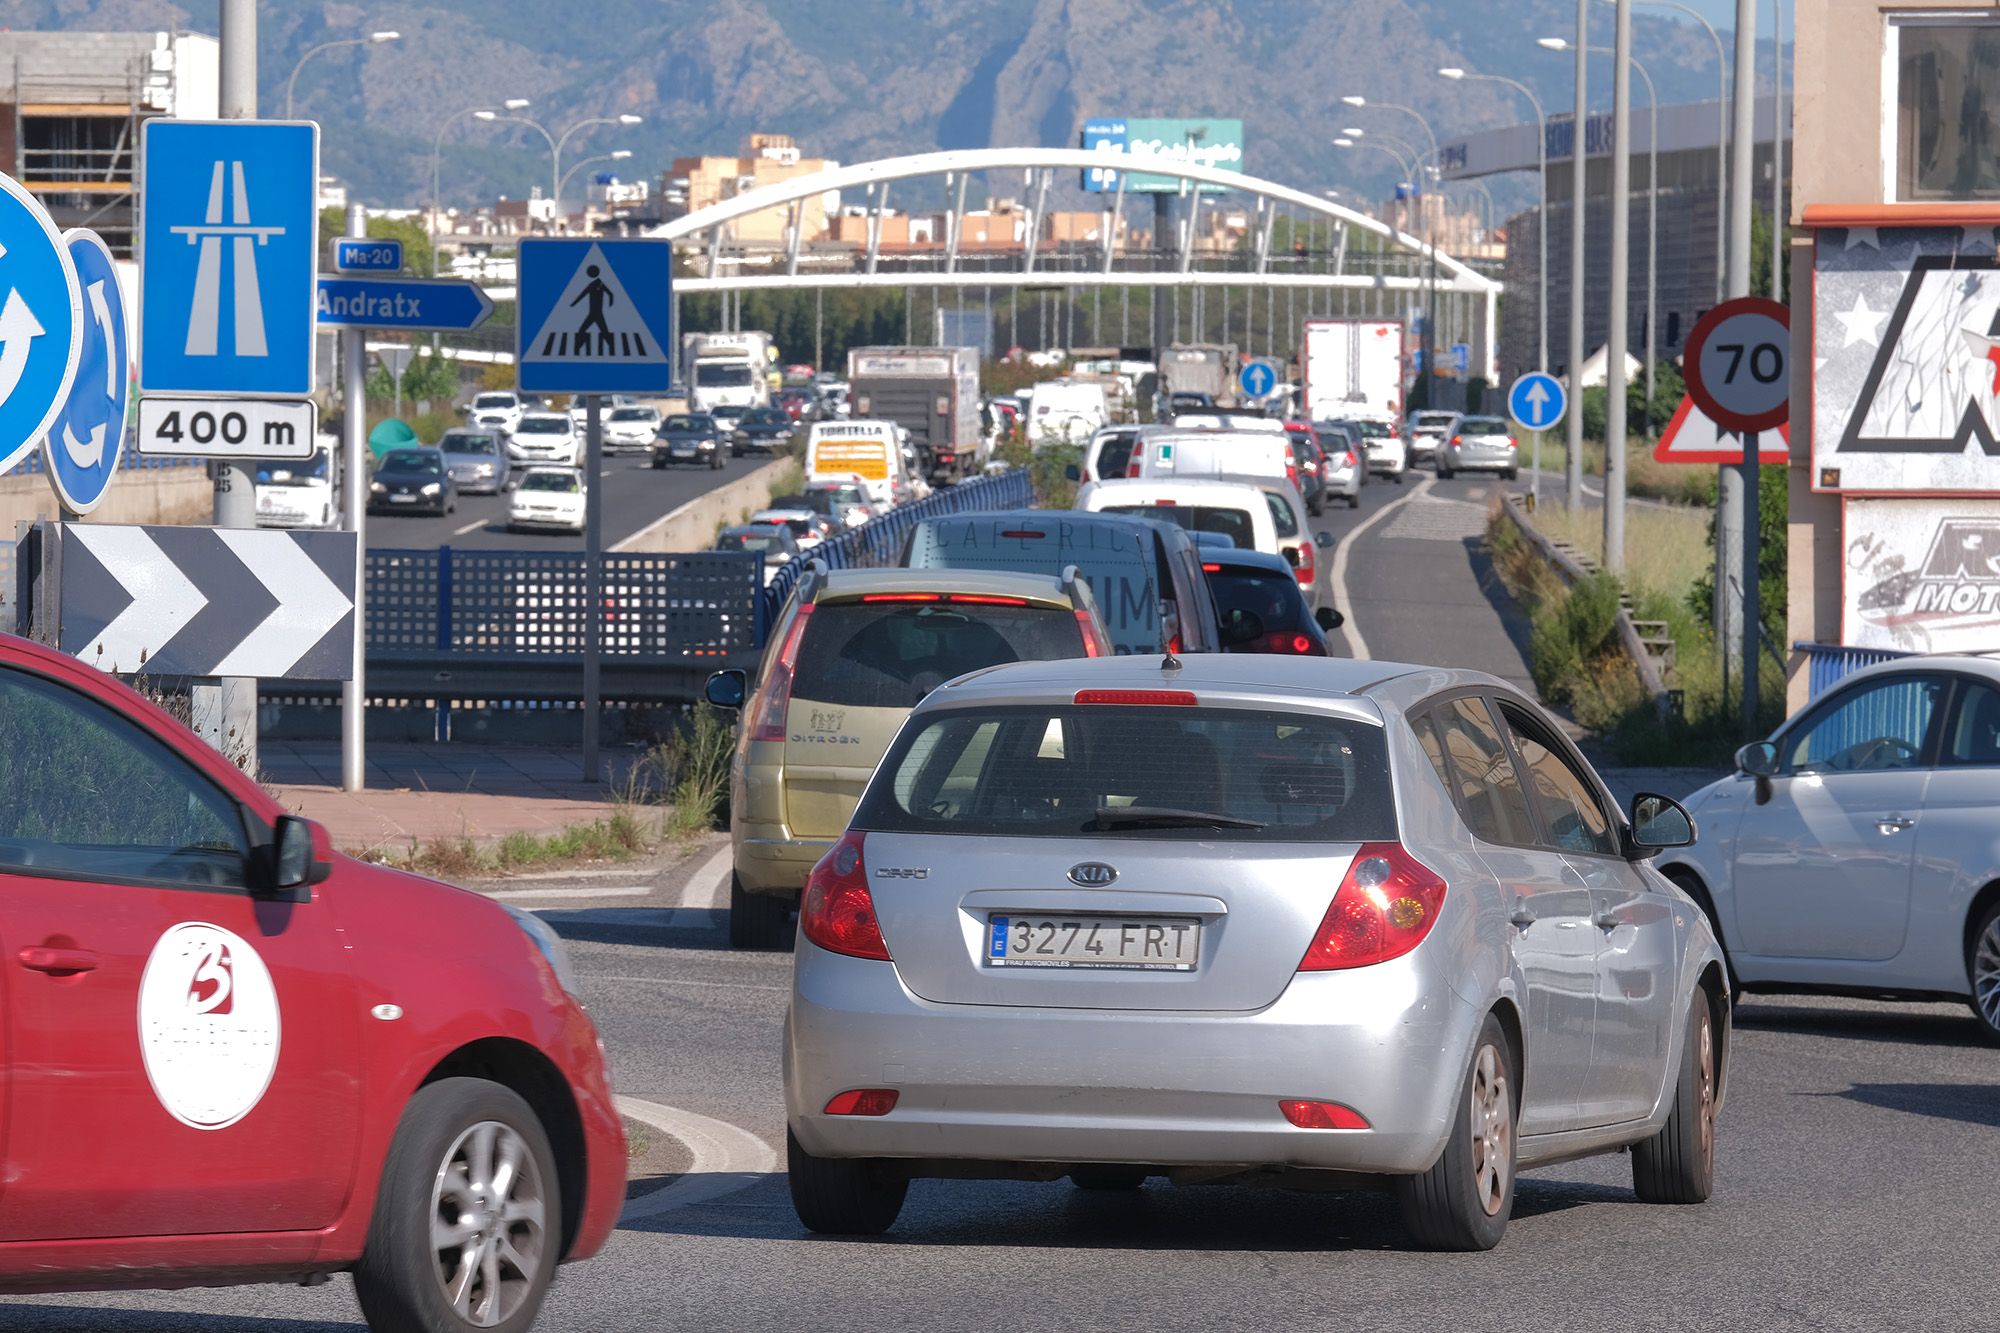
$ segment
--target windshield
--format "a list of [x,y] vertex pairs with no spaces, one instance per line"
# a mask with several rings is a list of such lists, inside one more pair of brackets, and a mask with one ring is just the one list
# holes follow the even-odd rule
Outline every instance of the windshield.
[[671,432],[680,432],[699,433],[712,430],[714,425],[712,418],[705,416],[680,415],[668,418],[662,429]]
[[1254,531],[1251,513],[1237,508],[1177,504],[1173,505],[1110,506],[1101,512],[1172,522],[1190,532],[1219,534],[1228,537],[1234,546],[1249,549],[1255,548]]
[[[1182,707],[1084,707],[1056,705],[942,710],[903,731],[883,761],[853,818],[854,829],[982,836],[1139,838],[1213,842],[1361,842],[1397,838],[1385,742],[1380,726],[1306,713]],[[1131,808],[1208,816],[1208,822],[1117,818],[1118,810]]]
[[447,453],[475,455],[491,455],[497,452],[497,444],[493,436],[452,432],[447,432],[440,442],[440,449]]
[[439,455],[432,451],[398,450],[385,455],[379,471],[429,474],[443,473],[443,462]]
[[753,383],[751,368],[746,365],[730,364],[698,363],[695,368],[695,385],[702,387],[747,387]]
[[1082,632],[1073,612],[1052,607],[854,602],[816,605],[800,645],[793,697],[840,706],[908,709],[944,682],[967,673],[1000,664],[1084,656]]
[[1459,433],[1463,435],[1505,435],[1509,433],[1505,422],[1495,417],[1464,417],[1459,424]]
[[656,410],[649,408],[617,408],[612,411],[609,419],[613,421],[627,422],[632,421],[650,421],[656,418]]
[[328,479],[330,460],[327,451],[318,451],[309,460],[289,461],[270,461],[259,463],[256,470],[256,483],[262,485],[284,485],[301,486]]
[[531,417],[523,418],[515,430],[515,435],[528,434],[568,434],[572,428],[566,418],[558,417]]
[[507,409],[515,407],[517,403],[516,397],[511,394],[481,394],[475,398],[474,403],[475,408],[497,409]]
[[530,472],[522,481],[519,489],[523,491],[566,493],[578,493],[581,489],[579,479],[574,475],[549,472]]

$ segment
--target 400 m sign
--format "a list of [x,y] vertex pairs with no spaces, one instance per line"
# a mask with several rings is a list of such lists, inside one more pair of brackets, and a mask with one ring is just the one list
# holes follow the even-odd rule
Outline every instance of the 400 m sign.
[[137,441],[141,455],[213,458],[308,459],[316,448],[317,408],[311,400],[184,399],[142,398],[138,418]]

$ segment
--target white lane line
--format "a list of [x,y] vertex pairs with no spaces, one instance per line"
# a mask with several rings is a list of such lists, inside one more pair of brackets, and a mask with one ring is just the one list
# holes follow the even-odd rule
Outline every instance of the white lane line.
[[567,888],[552,888],[521,890],[500,890],[490,895],[505,901],[563,901],[648,896],[654,891],[650,886],[603,888],[579,886]]
[[689,877],[683,891],[681,905],[688,908],[714,909],[722,905],[724,892],[733,873],[733,845],[726,843],[699,866]]
[[687,1172],[670,1186],[627,1202],[620,1214],[620,1224],[627,1224],[682,1207],[713,1201],[753,1186],[777,1168],[777,1153],[762,1139],[734,1125],[696,1113],[627,1096],[615,1098],[620,1112],[684,1143],[694,1159]]
[[476,530],[486,527],[487,520],[482,519],[473,521],[458,528],[454,529],[453,536],[466,535]]
[[1341,630],[1349,645],[1351,656],[1358,659],[1371,657],[1365,640],[1357,625],[1358,613],[1346,587],[1347,558],[1353,543],[1364,533],[1404,505],[1427,493],[1435,483],[1435,475],[1427,475],[1405,494],[1387,504],[1345,534],[1336,545],[1329,578],[1335,606],[1342,609],[1346,618]]

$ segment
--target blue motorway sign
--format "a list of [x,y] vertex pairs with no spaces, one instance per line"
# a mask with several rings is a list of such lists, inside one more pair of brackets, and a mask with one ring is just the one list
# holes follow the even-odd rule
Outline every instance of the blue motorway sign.
[[517,383],[528,392],[611,393],[664,393],[672,387],[670,328],[671,242],[665,240],[536,238],[522,240],[518,247]]
[[400,240],[386,238],[342,237],[335,241],[333,249],[334,268],[342,273],[374,273],[393,274],[400,273],[403,267],[403,246]]
[[465,331],[477,327],[490,315],[494,306],[484,290],[469,281],[324,276],[319,277],[318,318],[322,326],[434,331]]
[[75,374],[66,402],[44,438],[46,470],[65,509],[78,514],[91,512],[103,499],[120,463],[130,389],[130,348],[120,281],[111,251],[94,231],[74,228],[63,235],[82,295],[82,338]]
[[9,176],[0,176],[0,288],[6,292],[0,300],[0,474],[10,470],[37,445],[66,403],[76,370],[83,332],[81,294],[72,260],[47,211]]
[[196,121],[157,118],[142,124],[144,259],[141,272],[140,357],[142,393],[248,397],[305,396],[314,388],[313,338],[317,259],[318,126],[312,122]]
[[1239,373],[1239,384],[1247,398],[1262,399],[1271,394],[1277,387],[1278,377],[1276,370],[1270,363],[1263,361],[1251,361],[1244,364]]
[[1510,389],[1508,396],[1508,407],[1511,418],[1523,429],[1537,431],[1549,429],[1562,420],[1566,411],[1566,391],[1562,381],[1544,372],[1529,372],[1518,378]]

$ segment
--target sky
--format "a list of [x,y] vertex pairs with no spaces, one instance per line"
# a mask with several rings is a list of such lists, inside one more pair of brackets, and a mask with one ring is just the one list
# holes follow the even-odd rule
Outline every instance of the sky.
[[[1736,0],[1684,0],[1690,7],[1699,11],[1720,29],[1733,28],[1737,8]],[[1772,21],[1771,0],[1758,0],[1758,34],[1761,40],[1770,37]],[[1783,0],[1788,31],[1792,20],[1792,0]],[[1672,17],[1671,10],[1665,16]]]

